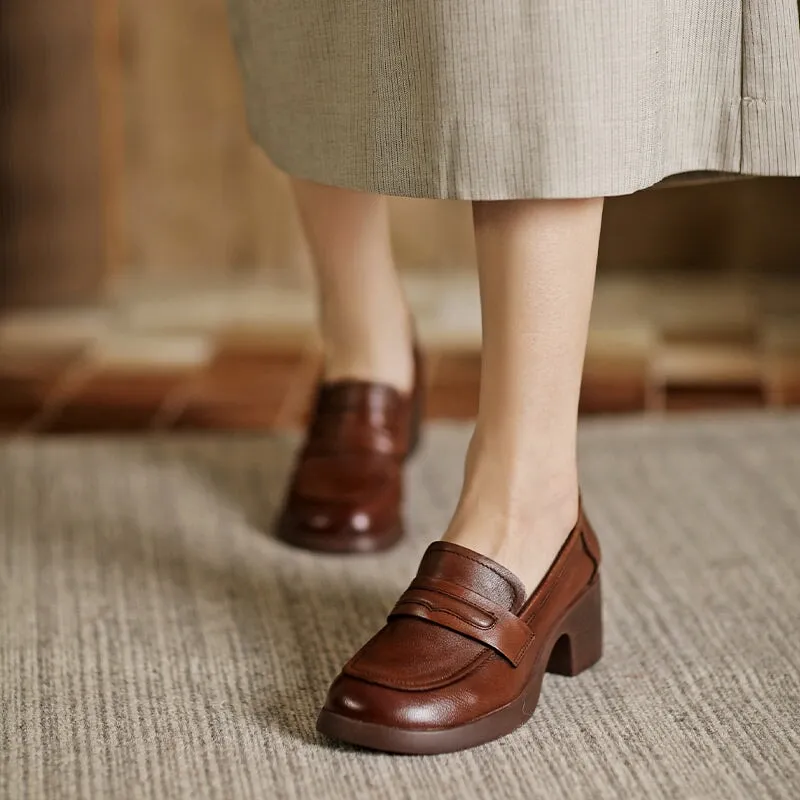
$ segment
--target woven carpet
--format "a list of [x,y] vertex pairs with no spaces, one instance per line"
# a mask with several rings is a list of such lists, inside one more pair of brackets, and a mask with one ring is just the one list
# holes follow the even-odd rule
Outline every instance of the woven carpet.
[[458,492],[468,427],[434,425],[409,477],[411,536],[392,555],[354,558],[318,557],[289,549],[261,533],[280,496],[296,440],[287,436],[213,436],[117,439],[8,439],[0,447],[0,798],[190,798],[455,799],[474,798],[718,798],[722,800],[799,797],[800,789],[800,416],[737,415],[669,420],[592,421],[580,433],[585,502],[605,547],[606,655],[597,667],[574,679],[548,676],[533,720],[510,737],[468,752],[435,757],[387,756],[331,744],[314,733],[315,715],[331,678],[349,654],[373,632],[408,581],[427,542],[441,534]]

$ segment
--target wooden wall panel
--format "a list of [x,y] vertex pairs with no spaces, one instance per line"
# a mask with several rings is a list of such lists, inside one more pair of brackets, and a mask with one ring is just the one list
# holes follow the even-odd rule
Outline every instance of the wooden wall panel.
[[275,263],[291,268],[305,262],[305,252],[283,176],[273,169],[251,143],[245,123],[240,81],[229,37],[223,0],[164,0],[158,3],[120,0],[126,119],[127,218],[129,270],[143,279],[168,282],[202,277],[213,281],[237,272]]
[[678,188],[663,188],[608,200],[606,207],[600,255],[600,268],[645,269],[649,268],[730,269],[764,269],[781,273],[800,269],[800,179],[760,178]]
[[0,306],[93,301],[102,290],[105,274],[103,194],[97,153],[100,145],[94,38],[93,0],[1,0],[0,5],[0,177]]

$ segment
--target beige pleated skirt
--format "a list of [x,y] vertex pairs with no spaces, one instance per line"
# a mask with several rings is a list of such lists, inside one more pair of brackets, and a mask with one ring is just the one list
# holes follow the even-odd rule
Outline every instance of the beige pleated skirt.
[[491,199],[606,196],[629,193],[652,185],[669,176],[703,172],[749,175],[800,175],[800,18],[795,0],[369,0],[228,0],[233,37],[243,74],[251,133],[277,166],[291,174],[328,184],[387,194],[434,198]]

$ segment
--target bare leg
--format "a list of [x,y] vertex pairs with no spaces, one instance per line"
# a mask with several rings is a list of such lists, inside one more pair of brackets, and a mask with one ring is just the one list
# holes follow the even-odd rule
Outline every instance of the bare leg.
[[479,416],[469,450],[461,499],[445,538],[494,558],[517,574],[530,592],[539,584],[576,520],[578,499],[576,444],[578,399],[591,304],[603,200],[580,200],[475,202],[473,208],[478,253],[483,322],[483,348]]
[[389,384],[403,391],[410,389],[412,380],[411,329],[409,314],[395,268],[391,251],[386,197],[326,186],[293,178],[295,198],[314,257],[320,304],[320,324],[325,356],[325,378],[331,381],[349,378]]

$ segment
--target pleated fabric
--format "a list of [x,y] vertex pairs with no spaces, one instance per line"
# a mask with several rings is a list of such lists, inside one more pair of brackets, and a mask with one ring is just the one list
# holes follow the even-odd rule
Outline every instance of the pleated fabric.
[[797,0],[495,0],[406,0],[389,3],[355,0],[228,0],[232,33],[243,74],[248,117],[253,136],[277,166],[294,175],[334,185],[387,194],[435,198],[491,199],[604,196],[630,193],[676,175],[699,172],[751,175],[800,175],[800,19]]

